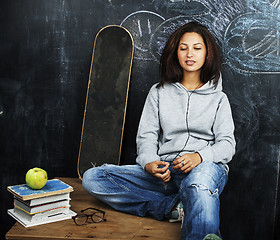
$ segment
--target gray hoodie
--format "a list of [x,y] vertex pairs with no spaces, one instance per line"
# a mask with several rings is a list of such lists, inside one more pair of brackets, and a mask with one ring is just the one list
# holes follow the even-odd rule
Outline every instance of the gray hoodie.
[[234,125],[230,105],[227,96],[222,90],[222,79],[220,78],[217,87],[210,81],[197,90],[188,90],[180,83],[167,83],[162,87],[156,89],[157,83],[151,88],[146,100],[143,110],[139,125],[136,139],[137,147],[137,157],[136,162],[144,168],[147,163],[158,160],[172,161],[185,154],[198,152],[202,158],[202,161],[209,161],[226,164],[231,160],[235,152]]

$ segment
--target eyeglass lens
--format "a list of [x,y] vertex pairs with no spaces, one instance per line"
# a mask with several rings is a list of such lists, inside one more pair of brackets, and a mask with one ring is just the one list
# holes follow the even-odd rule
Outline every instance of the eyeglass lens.
[[74,219],[76,224],[79,225],[83,225],[87,222],[87,218],[88,218],[86,215],[82,214],[78,215],[77,214],[75,218]]
[[92,221],[96,223],[98,223],[102,221],[104,216],[103,217],[103,213],[97,212],[92,215],[91,216]]

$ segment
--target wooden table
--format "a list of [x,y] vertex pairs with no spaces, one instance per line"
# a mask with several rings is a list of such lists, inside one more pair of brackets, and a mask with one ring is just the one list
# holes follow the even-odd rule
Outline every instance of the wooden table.
[[43,240],[52,239],[124,239],[128,240],[131,239],[135,240],[148,239],[165,239],[180,240],[180,223],[170,223],[166,221],[159,221],[149,218],[144,218],[131,215],[115,211],[107,205],[89,195],[83,188],[81,184],[81,180],[77,178],[58,178],[70,185],[74,188],[74,192],[71,193],[71,209],[78,214],[83,209],[90,207],[94,207],[105,211],[106,222],[87,224],[89,225],[79,226],[75,225],[72,219],[28,228],[23,227],[21,224],[17,223],[7,232],[6,239],[45,239]]

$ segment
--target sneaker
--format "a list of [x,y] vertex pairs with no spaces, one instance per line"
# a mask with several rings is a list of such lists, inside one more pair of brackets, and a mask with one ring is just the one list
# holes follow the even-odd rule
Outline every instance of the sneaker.
[[206,236],[205,237],[203,240],[222,240],[220,237],[215,234],[209,234]]
[[172,211],[171,214],[169,221],[170,222],[183,222],[184,218],[184,216],[183,205],[181,201],[179,201],[175,207],[175,210]]

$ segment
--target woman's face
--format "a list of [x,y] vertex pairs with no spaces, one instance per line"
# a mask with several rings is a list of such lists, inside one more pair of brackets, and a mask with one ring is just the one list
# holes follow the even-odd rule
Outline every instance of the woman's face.
[[194,32],[186,32],[182,37],[179,43],[177,54],[179,62],[184,71],[189,72],[199,72],[200,74],[201,69],[205,62],[207,52],[205,44],[202,37],[198,34]]

